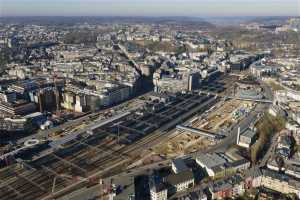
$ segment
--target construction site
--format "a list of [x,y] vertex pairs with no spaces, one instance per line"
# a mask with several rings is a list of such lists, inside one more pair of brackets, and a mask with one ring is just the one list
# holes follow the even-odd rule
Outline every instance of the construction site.
[[204,150],[208,148],[217,144],[219,140],[212,140],[211,138],[204,135],[197,134],[197,131],[194,132],[193,129],[217,135],[226,134],[231,127],[233,125],[248,113],[254,108],[256,104],[252,102],[236,100],[232,99],[226,101],[222,100],[217,103],[204,112],[200,114],[195,116],[185,123],[185,127],[188,127],[192,129],[175,129],[171,131],[167,139],[163,142],[154,147],[153,154],[160,155],[169,158],[173,158],[179,155],[184,155],[195,152]]

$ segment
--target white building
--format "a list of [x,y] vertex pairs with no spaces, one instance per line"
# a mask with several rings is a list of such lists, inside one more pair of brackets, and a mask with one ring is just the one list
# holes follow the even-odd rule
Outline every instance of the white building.
[[237,137],[237,145],[242,146],[240,147],[250,148],[250,146],[254,143],[256,134],[255,132],[249,129],[246,130],[246,131],[240,134],[240,130]]
[[192,170],[185,170],[185,171],[175,174],[171,174],[163,178],[161,178],[157,175],[150,176],[149,179],[149,183],[151,200],[167,200],[169,196],[174,194],[178,192],[182,192],[187,190],[190,188],[194,187],[194,176]]
[[198,164],[203,168],[204,168],[210,177],[214,177],[215,175],[215,171],[214,169],[218,167],[224,166],[227,162],[227,160],[215,153],[209,154],[211,153],[204,154],[200,153],[202,154],[198,154],[196,160],[197,164]]
[[167,200],[167,197],[168,191],[164,184],[161,184],[157,185],[150,185],[150,196],[151,200]]

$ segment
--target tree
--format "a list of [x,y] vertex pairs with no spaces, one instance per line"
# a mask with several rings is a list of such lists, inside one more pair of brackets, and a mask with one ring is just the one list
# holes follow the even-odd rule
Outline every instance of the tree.
[[271,141],[271,139],[274,133],[281,131],[285,126],[285,122],[284,118],[280,117],[274,117],[267,113],[265,113],[263,117],[258,123],[256,126],[258,135],[258,139],[254,145],[252,145],[251,150],[251,160],[254,165],[261,156],[267,149],[269,145],[269,141]]

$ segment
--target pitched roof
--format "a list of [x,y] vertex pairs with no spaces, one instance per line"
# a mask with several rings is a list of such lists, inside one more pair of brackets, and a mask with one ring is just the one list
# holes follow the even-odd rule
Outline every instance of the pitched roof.
[[252,168],[245,172],[246,177],[250,177],[254,178],[262,176],[262,173],[260,169],[256,167],[257,168]]

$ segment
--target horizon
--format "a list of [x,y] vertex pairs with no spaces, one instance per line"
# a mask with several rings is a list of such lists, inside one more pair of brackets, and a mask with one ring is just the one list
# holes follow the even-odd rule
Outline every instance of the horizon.
[[122,18],[200,18],[198,19],[205,18],[236,18],[234,17],[243,18],[278,18],[293,17],[300,18],[300,15],[255,15],[251,16],[247,15],[242,15],[222,16],[193,16],[177,15],[160,16],[142,15],[123,15],[125,16],[119,15],[72,15],[68,16],[60,15],[21,15],[1,16],[0,14],[0,18],[23,18],[42,17],[53,18],[57,17],[68,18],[78,18],[82,17],[95,18]]
[[280,16],[284,17],[289,16],[300,16],[300,1],[296,0],[287,0],[283,1],[279,0],[228,0],[225,2],[221,0],[137,0],[51,0],[0,0],[1,9],[0,14],[1,17],[53,17],[57,16],[64,17],[113,17],[117,16],[122,17],[171,17],[175,16],[196,17],[261,17]]

